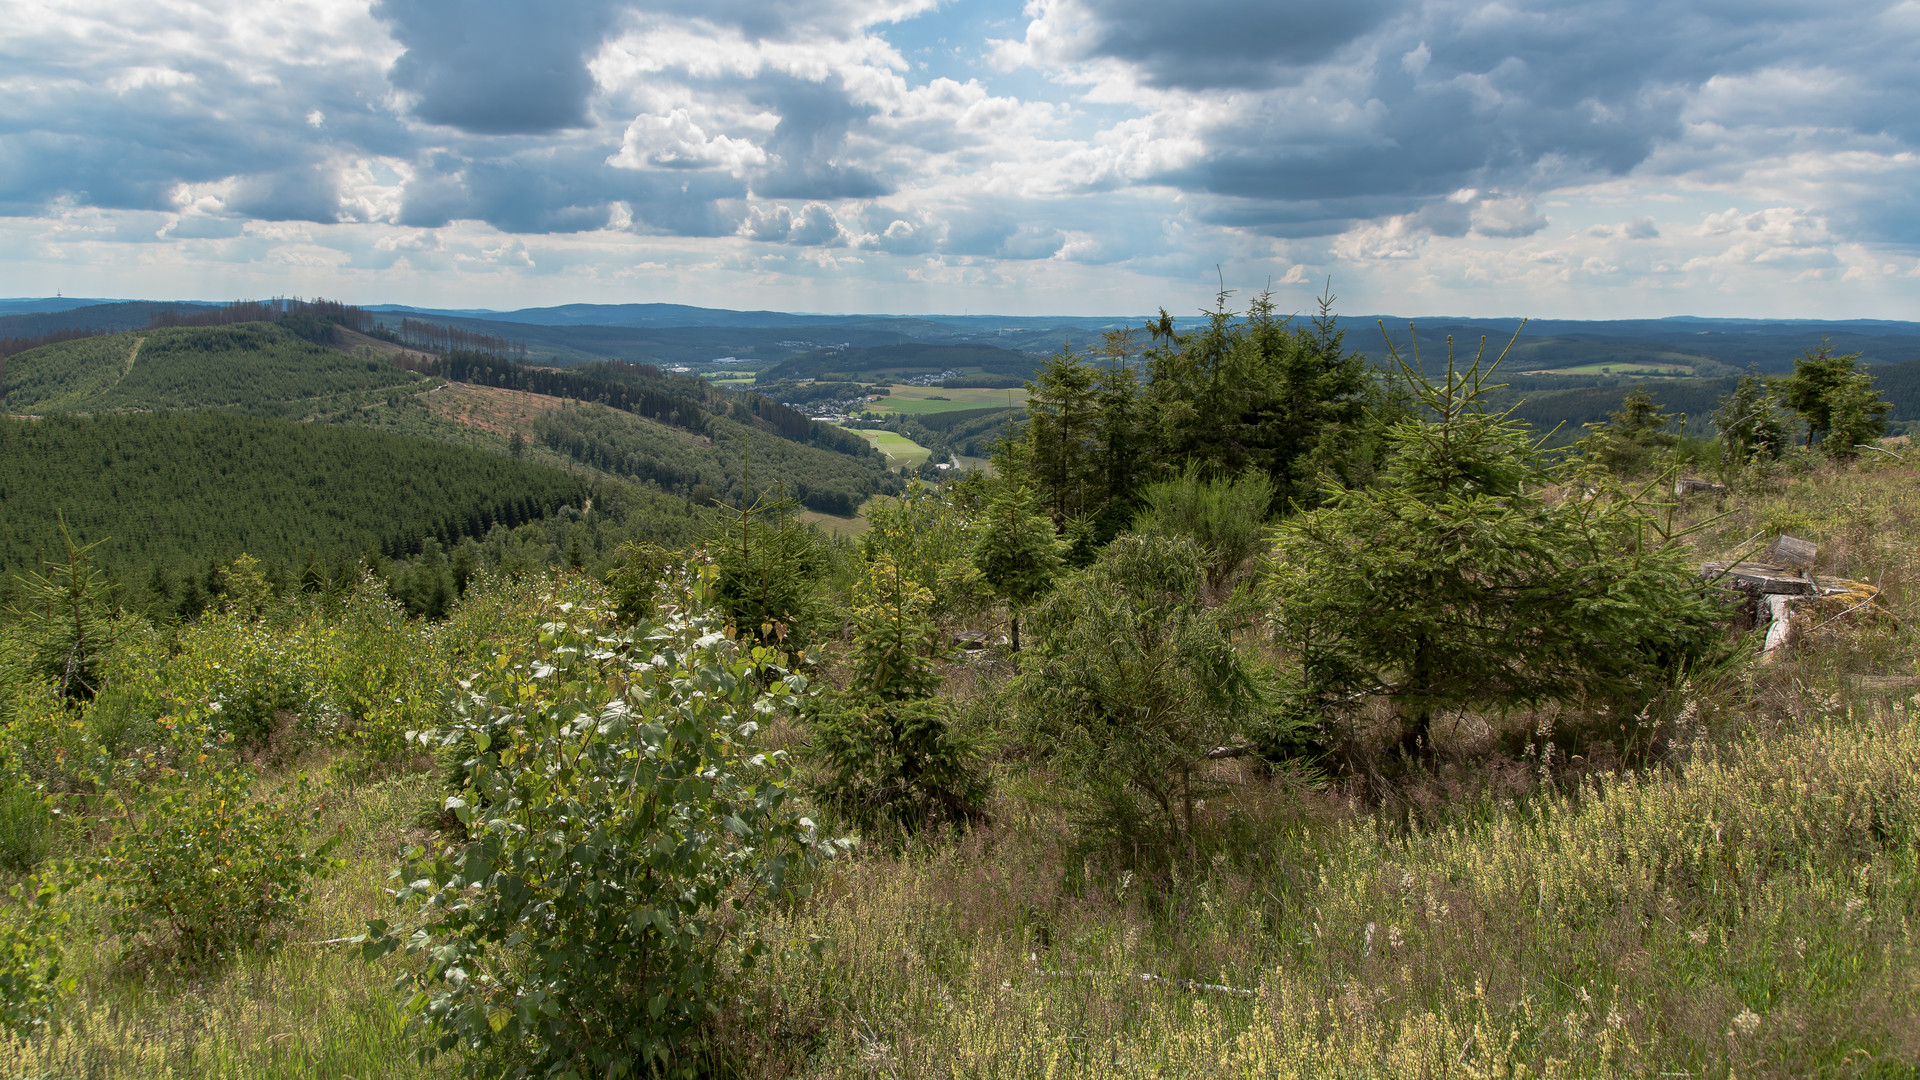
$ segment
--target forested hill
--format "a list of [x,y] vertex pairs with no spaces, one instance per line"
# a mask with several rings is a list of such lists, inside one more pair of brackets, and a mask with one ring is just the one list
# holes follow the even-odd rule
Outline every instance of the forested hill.
[[268,323],[157,329],[84,338],[36,348],[8,358],[0,388],[4,411],[15,414],[123,411],[217,409],[299,418],[354,400],[420,382],[422,377],[369,357],[356,357],[315,344]]
[[306,559],[355,559],[371,551],[393,557],[413,553],[430,536],[443,544],[540,519],[562,505],[581,506],[596,493],[589,483],[555,468],[382,432],[213,412],[54,416],[35,421],[0,417],[0,581],[64,553],[58,529],[62,516],[78,542],[107,541],[96,554],[123,582],[227,561],[245,552],[274,565],[293,566]]

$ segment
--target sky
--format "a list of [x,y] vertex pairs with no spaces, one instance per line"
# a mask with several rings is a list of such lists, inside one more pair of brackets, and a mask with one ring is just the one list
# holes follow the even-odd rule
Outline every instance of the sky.
[[1301,310],[1329,286],[1346,312],[1599,318],[1696,316],[1920,319],[1920,1],[1670,0],[1451,2],[1447,0],[977,0],[566,0],[0,0],[0,295],[226,299],[294,295],[451,308],[647,302],[827,312],[1111,315],[1199,309],[1224,282],[1240,302],[1270,286],[1282,310]]

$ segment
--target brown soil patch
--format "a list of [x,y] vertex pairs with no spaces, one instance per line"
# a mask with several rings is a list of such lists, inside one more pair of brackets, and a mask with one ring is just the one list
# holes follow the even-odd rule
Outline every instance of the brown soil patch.
[[448,383],[420,396],[419,400],[434,414],[474,428],[505,436],[517,431],[524,435],[531,434],[534,418],[543,413],[562,406],[561,399],[527,392],[461,383]]

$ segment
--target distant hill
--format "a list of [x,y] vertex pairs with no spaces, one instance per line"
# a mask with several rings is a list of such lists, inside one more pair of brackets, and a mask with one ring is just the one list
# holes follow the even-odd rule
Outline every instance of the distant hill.
[[[1531,369],[1555,369],[1589,365],[1628,366],[1645,362],[1691,364],[1699,375],[1735,374],[1752,366],[1768,374],[1791,371],[1794,359],[1826,342],[1838,353],[1860,353],[1864,364],[1888,364],[1920,360],[1920,324],[1864,320],[1840,322],[1665,319],[1603,322],[1529,321],[1502,370],[1510,376]],[[1456,350],[1471,354],[1484,336],[1490,355],[1497,355],[1513,336],[1519,320],[1412,320],[1415,330],[1410,334],[1407,320],[1343,320],[1349,345],[1379,360],[1388,354],[1376,322],[1384,322],[1387,333],[1409,359],[1416,337],[1423,356],[1443,364],[1447,336],[1453,336]]]
[[64,308],[9,312],[6,306],[14,302],[0,302],[0,334],[0,338],[26,338],[66,330],[109,332],[142,329],[152,324],[154,316],[166,312],[186,311],[217,305],[142,301],[100,301]]
[[[486,430],[488,449],[503,453],[514,433],[549,450],[557,463],[571,462],[630,480],[650,483],[681,498],[740,497],[742,472],[752,471],[756,492],[780,485],[813,510],[849,515],[869,496],[897,488],[883,457],[858,437],[756,394],[722,388],[702,379],[664,373],[652,366],[601,361],[557,370],[464,351],[435,357],[346,332],[344,348],[326,348],[272,323],[241,323],[96,336],[32,349],[9,359],[1,386],[0,410],[21,415],[214,410],[387,429],[450,442],[468,443],[473,429]],[[476,424],[432,400],[444,380],[519,394],[525,406],[504,425],[496,412]],[[543,439],[535,421],[571,402],[593,406],[565,427],[569,436]],[[681,429],[687,436],[659,431],[660,424]],[[591,433],[580,425],[595,416]]]

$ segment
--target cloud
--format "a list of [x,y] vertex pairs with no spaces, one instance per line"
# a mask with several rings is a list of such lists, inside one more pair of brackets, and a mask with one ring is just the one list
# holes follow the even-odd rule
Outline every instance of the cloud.
[[849,135],[875,113],[876,108],[853,101],[838,78],[816,83],[796,78],[778,77],[762,81],[757,97],[781,116],[766,149],[771,164],[753,180],[754,194],[766,198],[832,199],[871,198],[891,193],[892,185],[872,170],[854,162],[849,153]]
[[394,87],[411,96],[410,113],[425,121],[483,135],[542,134],[589,124],[588,104],[595,85],[586,63],[615,22],[619,10],[615,5],[589,0],[552,4],[507,0],[376,0],[372,13],[389,24],[394,39],[406,47],[387,73]]
[[1482,236],[1514,238],[1528,236],[1538,232],[1547,225],[1547,219],[1538,213],[1531,197],[1509,196],[1482,200],[1475,206],[1471,215],[1472,231]]
[[1132,66],[1149,86],[1186,88],[1263,87],[1290,80],[1301,70],[1318,66],[1393,16],[1405,5],[1398,0],[1350,0],[1340,3],[1251,4],[1243,0],[1195,0],[1177,5],[1154,0],[1054,0],[1041,4],[1038,16],[1028,30],[1028,45],[1054,63],[1112,59]]
[[674,169],[721,168],[739,176],[747,167],[765,165],[768,159],[766,151],[751,141],[718,134],[710,137],[691,118],[686,109],[675,109],[665,116],[643,115],[635,118],[627,127],[620,152],[607,160],[609,164],[625,168],[656,167]]
[[1920,251],[1920,67],[1905,62],[1920,40],[1914,4],[1603,0],[1571,7],[1539,0],[1363,0],[1341,5],[1210,0],[1179,6],[1136,0],[1031,0],[1018,21],[991,31],[981,11],[927,0],[584,0],[576,4],[434,0],[182,0],[164,5],[0,0],[0,246],[0,275],[40,264],[113,266],[112,244],[162,250],[266,273],[329,266],[366,274],[550,275],[614,288],[753,265],[757,285],[867,279],[873,296],[959,297],[946,289],[1010,289],[1090,303],[1110,282],[1189,283],[1218,262],[1293,285],[1353,274],[1353,295],[1445,299],[1510,288],[1575,306],[1578,283],[1638,297],[1703,288],[1742,304],[1807,273],[1896,297]]
[[339,220],[340,194],[337,176],[326,164],[242,178],[235,186],[225,206],[232,212],[251,218],[270,221],[294,220],[329,223]]

